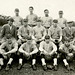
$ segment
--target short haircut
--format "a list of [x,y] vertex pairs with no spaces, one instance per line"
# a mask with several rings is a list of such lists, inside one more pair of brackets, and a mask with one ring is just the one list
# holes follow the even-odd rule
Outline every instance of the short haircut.
[[62,9],[60,12],[59,10],[59,14],[63,14],[63,13]]
[[17,12],[19,12],[19,9],[17,8],[14,10]]
[[30,6],[29,9],[31,8],[34,9],[33,6]]
[[50,12],[49,11],[48,9],[45,9],[44,12],[46,11]]

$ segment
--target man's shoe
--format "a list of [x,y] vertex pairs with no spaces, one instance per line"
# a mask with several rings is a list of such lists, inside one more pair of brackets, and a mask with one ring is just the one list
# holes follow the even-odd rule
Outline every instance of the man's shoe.
[[34,70],[37,70],[36,65],[32,65],[32,69]]
[[17,69],[17,70],[21,70],[22,66],[20,63]]
[[51,70],[53,69],[53,66],[51,65],[47,65],[47,68]]
[[47,70],[47,66],[45,65],[43,65],[43,70],[46,71]]
[[58,68],[57,69],[57,65],[56,66],[55,64],[54,69],[56,72]]
[[69,72],[70,70],[70,69],[69,65],[66,65],[66,68]]
[[9,64],[8,64],[5,69],[7,72],[9,70],[11,65]]

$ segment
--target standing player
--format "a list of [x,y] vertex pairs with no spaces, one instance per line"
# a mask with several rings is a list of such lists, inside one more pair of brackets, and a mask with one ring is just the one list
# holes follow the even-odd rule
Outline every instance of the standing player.
[[14,21],[14,24],[18,29],[21,25],[22,27],[22,21],[23,21],[22,17],[19,16],[19,9],[17,7],[14,12],[15,12],[15,16],[13,17]]
[[58,22],[59,26],[63,29],[67,26],[67,21],[64,17],[63,19],[63,11],[59,11],[59,15]]
[[6,70],[9,70],[13,60],[14,56],[15,55],[18,48],[18,45],[15,40],[14,44],[12,41],[13,41],[9,35],[7,38],[7,41],[1,44],[0,49],[0,69],[2,69],[2,67],[4,64],[3,60],[5,59],[9,59],[8,64],[7,62]]
[[14,41],[12,42],[15,42],[17,38],[17,29],[13,24],[14,20],[11,18],[9,18],[8,24],[5,24],[2,28],[1,35],[2,39],[1,43],[5,42],[6,40],[7,42],[7,37],[10,36],[12,37],[10,38]]
[[33,26],[34,28],[37,24],[37,19],[38,19],[37,15],[33,13],[34,9],[31,5],[29,8],[30,13],[31,14],[27,15],[26,19],[28,20],[28,24],[32,29],[32,34],[33,32]]
[[41,18],[42,22],[42,24],[47,30],[51,27],[52,23],[52,19],[49,15],[49,11],[50,10],[46,9],[44,11],[45,16]]
[[19,49],[20,54],[19,57],[19,64],[18,69],[19,71],[22,67],[23,58],[25,57],[26,60],[32,59],[32,66],[33,70],[36,70],[36,55],[38,51],[38,50],[35,43],[33,43],[33,39],[32,41],[31,37],[26,38],[28,39],[26,43],[22,44]]
[[42,41],[40,44],[40,48],[39,49],[41,53],[41,57],[42,65],[44,70],[47,70],[46,64],[45,60],[49,60],[53,59],[54,63],[53,62],[54,68],[54,70],[57,70],[57,51],[56,53],[57,49],[57,48],[55,44],[51,41],[50,40],[50,36],[48,35],[45,36],[45,41]]
[[28,22],[25,18],[23,21],[23,26],[20,27],[18,31],[18,38],[19,38],[18,43],[20,46],[23,42],[24,44],[27,40],[27,37],[30,36],[31,36],[31,29],[28,25]]

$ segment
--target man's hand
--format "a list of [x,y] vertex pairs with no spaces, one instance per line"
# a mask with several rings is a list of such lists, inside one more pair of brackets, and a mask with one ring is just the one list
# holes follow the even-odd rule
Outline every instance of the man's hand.
[[58,39],[58,42],[61,42],[61,39]]
[[70,57],[73,56],[73,53],[68,53],[68,57],[69,55]]
[[7,55],[9,53],[5,53],[2,55]]
[[51,56],[54,54],[50,53],[48,54]]
[[25,53],[27,57],[30,56],[30,53]]
[[55,39],[52,39],[53,42],[55,42]]

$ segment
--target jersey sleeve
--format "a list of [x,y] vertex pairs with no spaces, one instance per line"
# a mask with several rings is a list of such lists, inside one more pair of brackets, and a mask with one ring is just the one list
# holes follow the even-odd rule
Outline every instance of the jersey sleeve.
[[41,51],[45,50],[43,49],[44,47],[44,42],[43,40],[40,44],[39,50]]

